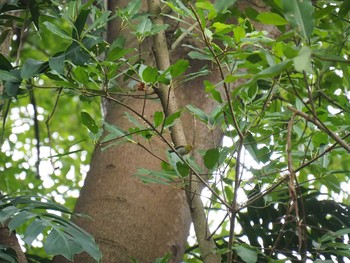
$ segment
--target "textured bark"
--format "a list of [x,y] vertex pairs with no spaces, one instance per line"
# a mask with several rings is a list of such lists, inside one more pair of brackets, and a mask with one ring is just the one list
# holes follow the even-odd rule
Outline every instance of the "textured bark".
[[0,245],[2,245],[13,250],[14,250],[15,254],[16,254],[18,263],[27,263],[26,257],[25,256],[18,242],[15,232],[10,232],[8,228],[6,227],[0,227]]

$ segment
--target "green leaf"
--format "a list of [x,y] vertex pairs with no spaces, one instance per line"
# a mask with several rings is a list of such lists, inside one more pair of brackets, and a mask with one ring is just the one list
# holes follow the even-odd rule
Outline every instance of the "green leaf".
[[257,251],[246,247],[247,246],[235,246],[234,249],[240,258],[246,263],[256,263],[258,259],[258,255]]
[[184,163],[181,161],[180,161],[176,163],[176,167],[178,172],[181,177],[187,177],[189,174],[189,169],[188,165]]
[[136,26],[136,32],[142,35],[144,35],[152,30],[152,24],[151,20],[147,17],[144,17]]
[[46,21],[43,23],[47,28],[47,29],[51,31],[54,34],[61,37],[62,38],[70,40],[72,40],[72,37],[66,32],[65,31],[58,27],[54,24],[48,21]]
[[273,77],[279,74],[280,74],[291,66],[292,62],[291,60],[286,60],[278,64],[273,65],[265,69],[258,73],[258,74],[254,77],[259,79],[262,78]]
[[7,220],[11,217],[16,213],[20,211],[17,207],[11,205],[1,209],[0,212],[0,222],[1,224],[5,224]]
[[82,246],[78,243],[73,241],[71,237],[63,232],[55,228],[53,228],[50,232],[45,243],[44,244],[44,248],[47,254],[52,255],[61,255],[65,257],[67,259],[71,261],[73,260],[74,255],[83,252],[83,250]]
[[265,24],[270,24],[278,26],[287,24],[288,23],[284,18],[279,15],[275,13],[267,12],[261,12],[263,13],[259,13],[259,15],[255,18],[259,21]]
[[177,77],[181,75],[187,70],[189,66],[189,61],[187,60],[181,59],[177,61],[175,61],[177,62],[169,67],[170,73],[173,78]]
[[298,72],[302,72],[304,71],[311,74],[313,73],[312,65],[311,61],[311,57],[312,53],[310,48],[306,46],[303,46],[300,50],[298,56],[294,58],[293,59],[295,71],[296,69]]
[[78,66],[73,69],[74,77],[77,81],[81,83],[86,85],[89,81],[89,77],[86,66],[85,67]]
[[31,246],[32,242],[37,238],[39,234],[43,233],[44,229],[48,227],[48,226],[43,220],[35,219],[27,228],[24,236],[23,241],[30,246]]
[[125,9],[125,10],[128,14],[130,16],[136,15],[138,12],[141,6],[142,1],[140,0],[133,0],[131,1],[130,1]]
[[338,13],[339,17],[343,18],[349,13],[350,9],[350,1],[348,0],[344,0],[342,6],[340,8]]
[[110,134],[105,137],[101,142],[105,142],[121,137],[123,137],[128,134],[126,132],[122,130],[118,127],[112,124],[106,123],[104,123],[104,126],[105,128]]
[[13,69],[13,67],[11,63],[4,55],[0,53],[0,70],[6,70],[4,71],[8,70],[8,71],[12,69]]
[[163,122],[164,118],[164,116],[163,112],[159,111],[156,111],[154,114],[154,125],[156,128],[160,126]]
[[216,167],[218,165],[219,155],[220,157],[219,150],[216,148],[212,148],[214,149],[210,149],[207,151],[206,152],[204,156],[204,164],[208,169],[212,169]]
[[196,107],[196,106],[189,104],[190,105],[186,105],[187,110],[193,115],[195,116],[204,123],[206,124],[208,123],[208,119],[209,119],[206,113],[199,108]]
[[81,114],[82,124],[88,128],[92,133],[97,134],[98,130],[99,130],[97,125],[94,119],[86,112],[81,112]]
[[37,75],[42,71],[44,67],[48,65],[48,63],[46,62],[36,60],[29,58],[24,63],[21,69],[21,77],[24,79],[28,79]]
[[14,72],[4,70],[0,70],[0,80],[13,82],[14,83],[21,82],[21,79],[18,78],[16,74],[14,74]]
[[142,73],[142,78],[144,82],[153,84],[157,81],[158,75],[158,70],[155,68],[149,66],[145,68]]
[[192,59],[204,60],[208,60],[211,61],[213,57],[208,54],[203,53],[196,51],[192,51],[188,53],[188,56]]
[[8,224],[8,227],[11,232],[25,223],[29,220],[37,216],[36,215],[36,214],[31,213],[24,210],[20,212],[13,217]]
[[[11,252],[14,252],[10,254],[10,250],[12,250],[8,248],[3,246],[4,245],[0,245],[0,259],[5,261],[3,262],[5,263],[18,263],[15,250]],[[4,261],[0,261],[2,262]],[[3,252],[4,251],[6,252]]]
[[176,112],[166,117],[164,123],[164,128],[168,128],[174,125],[175,121],[180,117],[181,113],[181,111],[177,111],[179,112]]
[[[209,21],[217,16],[217,12],[213,4],[206,0],[205,0],[200,2],[198,1],[196,2],[196,6],[197,8],[209,11],[208,16],[207,14]],[[226,5],[220,4],[218,4],[218,7],[224,6]],[[226,1],[221,1],[223,2],[228,1],[229,3],[233,0],[224,0]]]
[[90,10],[88,9],[82,9],[79,14],[74,24],[76,31],[74,31],[76,34],[75,38],[78,39],[79,39],[81,34],[83,30],[85,25],[86,25],[87,19],[90,12]]
[[285,17],[290,23],[292,27],[302,34],[303,38],[309,38],[313,30],[314,26],[314,9],[311,0],[282,0],[282,4]]
[[5,88],[6,94],[10,96],[11,97],[16,97],[18,93],[20,85],[22,84],[20,83],[6,82],[4,86]]
[[253,134],[249,133],[248,134],[245,139],[246,139],[246,143],[244,143],[244,146],[245,148],[256,162],[259,162],[259,153],[256,140],[255,139],[252,135]]
[[65,54],[60,55],[56,56],[50,58],[49,61],[49,66],[51,69],[59,74],[64,74],[64,70]]
[[221,13],[227,9],[234,4],[235,4],[236,0],[216,0],[214,3],[214,7],[217,13]]
[[218,103],[222,103],[223,101],[221,97],[221,96],[220,92],[216,89],[216,86],[212,84],[212,83],[207,80],[204,80],[205,90],[205,92],[210,93],[214,100],[215,99]]

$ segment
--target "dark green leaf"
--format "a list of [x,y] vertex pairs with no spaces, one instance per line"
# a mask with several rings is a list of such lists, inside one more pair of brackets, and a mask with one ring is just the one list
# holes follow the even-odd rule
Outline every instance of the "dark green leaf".
[[1,209],[0,212],[0,222],[1,224],[5,224],[7,220],[13,216],[15,214],[20,211],[17,207],[11,205]]
[[10,96],[11,97],[16,97],[18,93],[19,88],[21,84],[21,83],[6,82],[4,86],[5,88],[6,94]]
[[339,10],[338,15],[342,18],[343,18],[349,13],[350,9],[350,1],[348,0],[344,0],[342,5]]
[[178,172],[181,177],[187,177],[189,174],[189,168],[187,164],[185,164],[181,161],[180,161],[176,163],[176,167]]
[[36,215],[36,214],[31,213],[24,210],[25,211],[22,211],[17,214],[9,221],[8,226],[8,227],[11,232],[25,223],[29,220],[37,216]]
[[0,80],[13,82],[14,83],[21,82],[21,79],[19,78],[18,77],[13,71],[0,70]]
[[88,9],[82,9],[79,14],[74,24],[76,30],[77,36],[76,38],[79,39],[81,34],[83,30],[85,25],[86,25],[87,19],[90,12],[90,10]]
[[60,55],[56,56],[50,58],[49,61],[49,66],[51,69],[59,74],[64,74],[64,68],[65,54]]
[[81,112],[81,117],[83,125],[85,125],[92,133],[96,134],[98,131],[98,127],[94,119],[86,112]]
[[24,63],[21,70],[21,77],[24,79],[28,79],[33,77],[39,74],[43,69],[45,67],[48,65],[47,62],[41,61],[36,60],[29,58]]
[[4,71],[8,71],[14,68],[12,67],[14,66],[12,66],[10,61],[2,54],[0,52],[0,73],[3,69]]
[[206,152],[204,156],[204,162],[205,166],[209,169],[211,169],[215,168],[218,164],[219,156],[220,156],[219,151],[217,148],[212,148],[214,149],[210,149],[207,151]]
[[235,246],[234,249],[240,258],[246,263],[256,263],[258,259],[258,254],[256,250],[254,249],[247,248],[246,246]]

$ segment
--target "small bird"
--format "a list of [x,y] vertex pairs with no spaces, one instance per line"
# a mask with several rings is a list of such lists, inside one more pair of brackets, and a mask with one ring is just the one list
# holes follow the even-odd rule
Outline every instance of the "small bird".
[[[179,155],[183,156],[191,152],[193,148],[192,145],[182,145],[175,147],[176,151]],[[170,153],[174,153],[174,151],[172,150],[169,151]]]

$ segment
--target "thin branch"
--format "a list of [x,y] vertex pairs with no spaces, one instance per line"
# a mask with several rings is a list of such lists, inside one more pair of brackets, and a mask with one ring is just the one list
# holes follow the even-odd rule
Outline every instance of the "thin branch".
[[346,150],[350,153],[350,146],[341,138],[335,133],[328,129],[325,125],[315,118],[310,116],[305,113],[294,108],[290,106],[287,106],[288,109],[296,114],[309,121],[316,125],[317,127],[326,133],[340,145]]
[[232,212],[230,220],[230,229],[228,245],[229,252],[228,253],[227,259],[227,263],[231,263],[232,261],[233,256],[233,252],[232,248],[235,237],[234,233],[235,229],[236,216],[238,211],[238,190],[241,182],[240,171],[241,155],[243,147],[243,143],[244,143],[243,139],[240,139],[238,143],[237,156],[236,164],[235,169],[235,184],[231,206],[231,210]]

